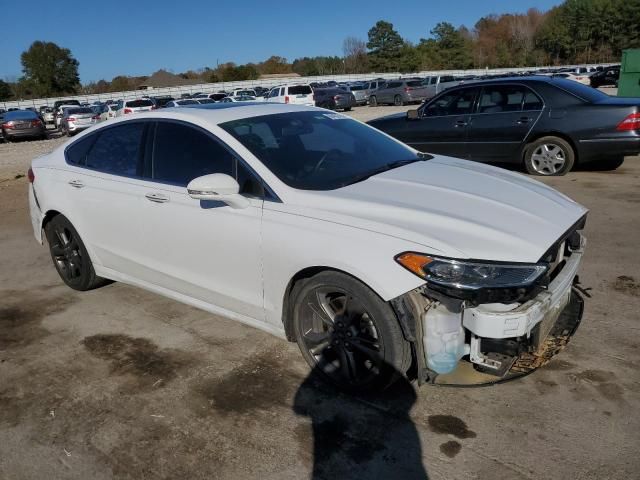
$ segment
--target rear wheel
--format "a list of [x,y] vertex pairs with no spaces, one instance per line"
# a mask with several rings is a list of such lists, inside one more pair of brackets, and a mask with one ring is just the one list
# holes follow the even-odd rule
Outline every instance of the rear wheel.
[[370,96],[369,101],[369,106],[373,107],[377,107],[377,100],[376,96]]
[[62,280],[70,287],[76,290],[85,291],[101,286],[107,281],[96,275],[88,253],[78,233],[68,219],[62,215],[57,215],[45,226],[45,233],[54,265]]
[[403,106],[404,104],[402,97],[400,95],[396,95],[394,98],[394,105],[397,106]]
[[345,112],[353,110],[352,109],[352,107],[348,107],[344,108],[344,110]]
[[534,175],[547,176],[555,176],[564,175],[572,169],[575,159],[575,154],[572,147],[568,142],[561,138],[553,136],[547,136],[536,140],[526,147],[524,154],[524,164],[527,172]]
[[601,170],[606,171],[611,171],[616,169],[623,165],[625,159],[626,158],[622,157],[617,158],[598,161],[597,165]]
[[391,307],[366,286],[350,276],[335,271],[325,271],[296,284],[292,292],[292,316],[294,336],[305,359],[318,375],[341,388],[352,391],[373,390],[382,390],[406,373],[411,364],[411,345],[404,339],[397,319]]

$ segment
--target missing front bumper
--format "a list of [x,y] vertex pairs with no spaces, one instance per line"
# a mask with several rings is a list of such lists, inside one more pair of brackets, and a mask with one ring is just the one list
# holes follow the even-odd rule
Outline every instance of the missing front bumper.
[[581,296],[576,290],[572,288],[568,302],[550,328],[549,333],[539,340],[535,351],[522,353],[516,357],[508,370],[500,376],[478,371],[471,362],[464,360],[460,361],[457,368],[451,373],[440,375],[430,375],[427,371],[425,377],[430,383],[441,385],[461,386],[486,385],[494,384],[514,379],[528,374],[547,363],[566,346],[581,322],[584,306],[584,302]]

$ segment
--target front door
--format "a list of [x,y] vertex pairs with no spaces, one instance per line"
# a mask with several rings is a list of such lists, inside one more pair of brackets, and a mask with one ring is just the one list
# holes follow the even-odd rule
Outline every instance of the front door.
[[[251,186],[253,179],[248,179],[246,170],[230,151],[207,132],[189,124],[169,121],[158,121],[154,134],[153,156],[147,158],[145,175],[149,177],[144,194],[145,220],[142,229],[147,248],[144,263],[149,270],[149,280],[157,285],[206,303],[262,321],[264,317],[261,260],[261,242],[262,200],[260,192]],[[186,187],[191,179],[211,173],[222,173],[234,176],[241,184],[240,193],[245,193],[251,205],[243,209],[235,209],[221,202],[195,200],[188,195]]]
[[467,154],[467,133],[469,121],[478,90],[477,88],[465,88],[442,94],[422,107],[419,111],[420,115],[418,119],[406,122],[406,126],[398,138],[404,142],[421,151],[466,158]]

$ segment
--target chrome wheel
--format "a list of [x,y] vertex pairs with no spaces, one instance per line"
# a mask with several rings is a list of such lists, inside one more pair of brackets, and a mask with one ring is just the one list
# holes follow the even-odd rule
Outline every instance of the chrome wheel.
[[71,231],[62,225],[56,225],[52,233],[50,248],[52,257],[58,271],[63,278],[69,282],[72,282],[82,276],[83,270],[83,259],[80,246],[77,240]]
[[545,143],[540,145],[532,152],[531,159],[531,165],[536,172],[541,175],[554,175],[561,171],[564,168],[566,160],[566,155],[563,149],[559,146],[555,144],[549,144]]
[[319,370],[338,383],[357,386],[369,383],[380,374],[383,355],[383,347],[380,335],[372,317],[359,300],[346,291],[337,287],[318,287],[308,292],[302,301],[300,313],[300,331],[304,347]]

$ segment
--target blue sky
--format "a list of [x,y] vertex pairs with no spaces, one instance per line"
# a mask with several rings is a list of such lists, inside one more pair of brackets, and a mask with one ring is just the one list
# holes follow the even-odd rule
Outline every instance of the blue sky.
[[342,43],[345,37],[353,36],[366,40],[368,30],[380,19],[390,21],[403,37],[414,42],[428,35],[433,26],[440,21],[471,27],[481,17],[491,13],[522,12],[533,6],[545,10],[562,2],[549,0],[459,0],[449,1],[401,0],[394,1],[326,0],[314,1],[296,0],[220,2],[199,0],[181,2],[162,0],[50,1],[2,1],[2,29],[4,42],[0,52],[0,79],[21,76],[20,54],[35,40],[52,41],[71,50],[80,63],[80,74],[82,83],[103,78],[109,80],[116,75],[147,75],[161,68],[178,72],[230,61],[241,63],[262,61],[272,55],[280,55],[291,61],[296,57],[322,55],[342,55]]

